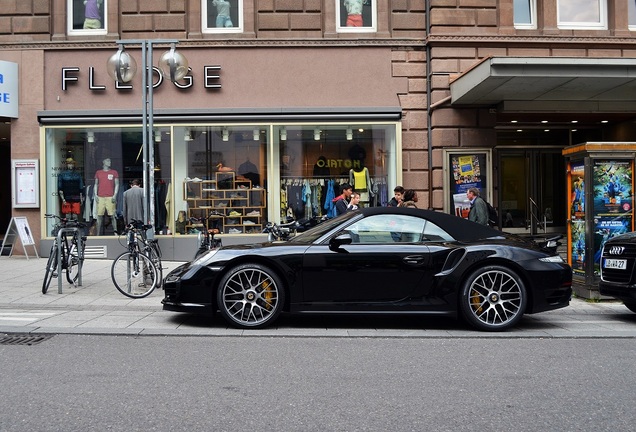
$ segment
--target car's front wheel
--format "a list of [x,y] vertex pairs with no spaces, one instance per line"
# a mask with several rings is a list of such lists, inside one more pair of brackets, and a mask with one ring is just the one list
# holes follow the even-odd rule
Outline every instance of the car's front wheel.
[[624,301],[624,305],[631,311],[636,313],[636,301]]
[[233,268],[221,279],[217,293],[217,303],[222,316],[232,325],[239,328],[260,328],[271,324],[279,315],[284,304],[285,293],[282,282],[275,272],[265,266],[258,264],[243,264]]
[[525,287],[520,277],[512,270],[503,266],[491,265],[479,269],[470,274],[463,285],[460,306],[463,316],[469,324],[480,330],[491,331],[500,331],[512,327],[520,320],[526,308],[527,296]]

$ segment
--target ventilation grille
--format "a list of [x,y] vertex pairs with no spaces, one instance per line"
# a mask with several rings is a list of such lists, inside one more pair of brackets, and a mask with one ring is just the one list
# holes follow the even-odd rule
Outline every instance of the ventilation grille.
[[6,334],[0,336],[0,345],[35,345],[40,343],[53,337],[53,335],[46,335],[24,334],[12,334],[8,335]]
[[85,247],[84,256],[86,258],[107,258],[107,246],[105,245],[90,245],[92,246],[87,246]]

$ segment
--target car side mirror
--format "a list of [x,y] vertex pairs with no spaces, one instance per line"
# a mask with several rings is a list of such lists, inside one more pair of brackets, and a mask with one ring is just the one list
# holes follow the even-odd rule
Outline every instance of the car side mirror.
[[338,251],[339,250],[341,246],[351,244],[353,241],[351,235],[348,233],[342,233],[333,238],[329,241],[329,246],[330,250],[334,251]]

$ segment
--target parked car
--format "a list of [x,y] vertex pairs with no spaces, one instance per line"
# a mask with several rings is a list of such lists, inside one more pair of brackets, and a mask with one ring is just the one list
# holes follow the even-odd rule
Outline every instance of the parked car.
[[635,273],[636,253],[636,232],[631,232],[614,237],[610,239],[603,245],[601,258],[599,290],[600,294],[613,297],[623,301],[626,307],[636,313],[636,277]]
[[178,267],[165,278],[164,310],[220,313],[228,323],[239,328],[260,328],[273,323],[281,312],[330,313],[440,314],[463,318],[477,329],[489,331],[503,330],[514,326],[525,312],[530,314],[568,306],[571,295],[572,270],[555,251],[556,247],[549,248],[445,213],[411,208],[374,207],[354,211],[324,222],[286,241],[224,247],[206,253],[196,260]]

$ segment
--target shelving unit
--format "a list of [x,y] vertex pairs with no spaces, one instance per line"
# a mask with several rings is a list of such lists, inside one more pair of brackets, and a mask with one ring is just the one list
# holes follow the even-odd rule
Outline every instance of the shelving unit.
[[[235,177],[235,172],[221,172],[216,174],[215,180],[192,181],[184,182],[184,195],[188,204],[188,209],[187,213],[188,219],[205,217],[215,213],[220,217],[210,220],[208,228],[218,228],[223,234],[240,233],[257,233],[262,232],[266,217],[265,205],[266,201],[266,189],[258,187],[253,187],[250,180]],[[203,227],[189,224],[185,226],[187,232],[194,229],[200,229]]]

